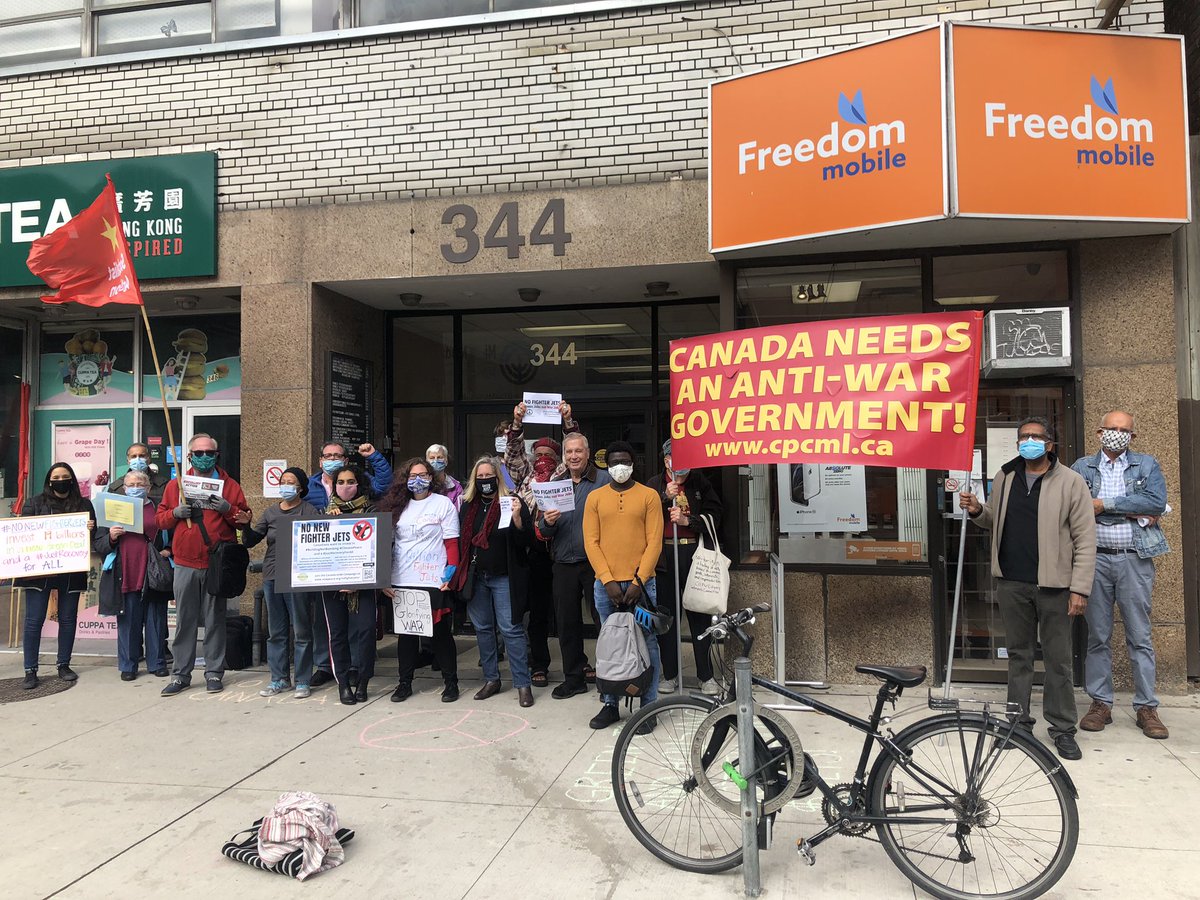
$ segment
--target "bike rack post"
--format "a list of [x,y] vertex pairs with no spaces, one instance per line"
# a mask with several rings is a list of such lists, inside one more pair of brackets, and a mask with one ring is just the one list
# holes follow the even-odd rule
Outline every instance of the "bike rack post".
[[746,785],[741,792],[741,812],[742,822],[744,895],[750,897],[758,897],[761,893],[761,883],[758,838],[758,808],[756,786],[754,744],[754,703],[750,659],[740,655],[734,663],[736,697],[738,698],[737,717],[738,743],[739,747],[738,768],[744,774]]

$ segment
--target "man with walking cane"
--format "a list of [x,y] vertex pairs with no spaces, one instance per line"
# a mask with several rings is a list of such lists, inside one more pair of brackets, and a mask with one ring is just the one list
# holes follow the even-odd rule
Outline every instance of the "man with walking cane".
[[717,693],[707,641],[700,641],[695,637],[710,627],[710,617],[704,614],[682,609],[681,599],[691,568],[694,555],[707,529],[701,516],[710,516],[714,531],[720,528],[723,509],[721,500],[703,471],[673,468],[671,456],[671,442],[670,438],[661,446],[664,462],[663,471],[648,480],[647,486],[656,491],[660,499],[664,518],[663,549],[656,568],[656,579],[661,586],[661,598],[674,604],[674,617],[671,630],[660,638],[662,676],[659,693],[670,693],[682,687],[679,621],[685,612],[689,623],[696,663],[696,672],[702,693],[713,695]]

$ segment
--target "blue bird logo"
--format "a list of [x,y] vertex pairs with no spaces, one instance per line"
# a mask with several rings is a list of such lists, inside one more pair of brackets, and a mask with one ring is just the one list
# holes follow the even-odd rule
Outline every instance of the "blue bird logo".
[[839,93],[838,104],[838,112],[842,119],[851,125],[867,125],[862,90],[860,89],[854,94],[853,99],[848,99],[845,93]]
[[1095,75],[1092,75],[1090,85],[1090,90],[1092,98],[1097,105],[1114,116],[1119,115],[1113,82],[1111,77],[1102,85]]

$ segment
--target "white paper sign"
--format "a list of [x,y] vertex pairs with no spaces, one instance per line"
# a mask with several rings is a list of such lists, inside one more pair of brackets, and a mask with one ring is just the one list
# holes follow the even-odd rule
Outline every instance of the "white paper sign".
[[263,460],[263,490],[262,497],[267,498],[281,498],[280,481],[283,473],[287,467],[287,460]]
[[866,504],[865,469],[861,466],[810,464],[779,465],[779,527],[781,532],[793,534],[810,532],[845,533],[862,533],[868,530]]
[[501,457],[505,455],[507,448],[507,438],[504,436],[496,436],[494,445],[496,454]]
[[425,590],[395,589],[393,600],[394,626],[396,635],[418,635],[433,637],[433,622],[430,596]]
[[947,493],[959,492],[970,489],[970,484],[983,481],[983,474],[982,451],[976,448],[973,452],[972,469],[969,473],[965,470],[950,470],[946,481],[945,488]]
[[375,582],[377,575],[377,545],[374,520],[340,516],[321,520],[301,520],[292,522],[291,586],[298,588],[353,585]]
[[88,571],[90,564],[90,533],[88,529],[89,516],[84,512],[59,515],[0,519],[0,579],[41,575],[53,575]]
[[500,504],[499,511],[499,519],[497,529],[503,529],[509,527],[511,521],[514,502],[515,498],[511,496],[503,496],[498,499]]
[[573,484],[571,480],[561,480],[546,482],[531,482],[531,488],[539,509],[543,511],[557,510],[561,512],[569,512],[575,509]]
[[215,509],[220,505],[224,484],[223,479],[193,475],[182,475],[184,497],[188,500],[199,505],[204,508]]
[[984,459],[987,469],[986,478],[991,479],[994,475],[996,470],[1017,456],[1017,445],[1018,427],[1014,424],[1010,426],[996,425],[989,425],[986,430],[986,450]]
[[526,407],[526,412],[523,422],[528,423],[558,425],[562,423],[562,418],[559,408],[563,401],[562,394],[554,393],[539,393],[525,392],[523,396],[523,401]]

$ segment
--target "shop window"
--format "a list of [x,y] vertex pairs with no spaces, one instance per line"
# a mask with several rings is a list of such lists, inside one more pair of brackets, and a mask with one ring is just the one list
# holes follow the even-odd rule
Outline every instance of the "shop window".
[[617,396],[646,397],[651,395],[652,362],[650,310],[641,306],[557,311],[521,311],[472,316],[463,318],[463,395],[473,400],[493,399],[511,402],[525,391],[562,393],[568,400],[607,399]]
[[453,319],[449,316],[403,316],[393,320],[393,350],[392,355],[393,403],[426,403],[449,402],[454,399],[453,355]]
[[[241,381],[240,350],[240,316],[236,313],[219,315],[156,317],[153,321],[154,336],[168,402],[205,401],[236,402],[240,399]],[[143,332],[142,345],[142,400],[159,401],[162,396],[156,376],[148,339]]]
[[392,441],[394,462],[397,466],[408,458],[415,457],[424,458],[426,450],[432,443],[440,443],[447,447],[451,456],[450,471],[457,476],[469,463],[468,455],[455,446],[454,431],[454,407],[394,408],[392,419]]
[[99,321],[94,324],[47,324],[42,327],[39,360],[40,374],[38,403],[42,406],[100,406],[128,403],[135,399],[133,368],[133,334],[131,324]]
[[744,328],[804,321],[920,312],[922,296],[920,263],[916,259],[745,269],[737,274],[737,295],[740,327]]
[[1066,304],[1069,300],[1067,255],[1065,251],[980,254],[937,257],[933,261],[933,293],[935,302],[940,306],[960,306],[984,308],[995,305],[1015,305],[1023,307],[1036,307]]

